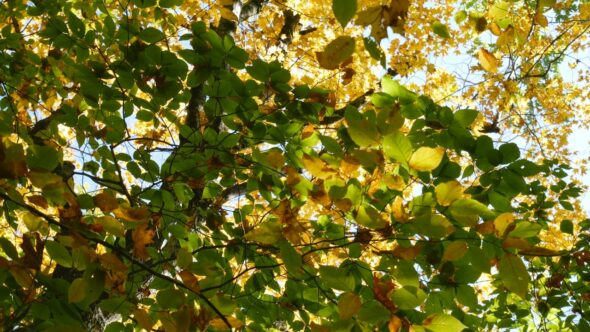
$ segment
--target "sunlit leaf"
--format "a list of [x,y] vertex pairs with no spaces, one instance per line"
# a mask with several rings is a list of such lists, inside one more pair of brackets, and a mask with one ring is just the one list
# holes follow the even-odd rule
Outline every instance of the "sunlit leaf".
[[346,36],[340,36],[331,42],[326,46],[322,52],[316,52],[316,57],[318,61],[320,66],[326,69],[335,69],[345,60],[352,56],[355,49],[355,42],[354,38]]
[[409,166],[414,169],[418,171],[431,171],[438,167],[438,166],[442,160],[444,153],[444,148],[440,147],[436,148],[424,147],[420,147],[414,152],[410,158],[409,162]]
[[498,267],[499,276],[507,289],[518,295],[525,300],[528,289],[528,285],[530,280],[529,274],[527,272],[526,267],[520,258],[512,254],[507,253],[502,256],[499,262]]

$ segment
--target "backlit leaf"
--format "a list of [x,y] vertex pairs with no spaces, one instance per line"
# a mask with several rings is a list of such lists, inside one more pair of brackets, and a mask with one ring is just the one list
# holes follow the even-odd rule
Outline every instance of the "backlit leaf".
[[354,38],[347,36],[340,36],[331,42],[326,46],[322,52],[316,52],[316,57],[321,67],[327,69],[336,69],[342,62],[350,57],[353,53],[355,49],[355,42]]
[[435,190],[437,201],[440,205],[444,206],[448,206],[452,203],[458,199],[462,198],[463,194],[463,189],[461,185],[458,181],[453,180],[448,182],[442,183],[436,186]]
[[498,265],[499,276],[507,289],[518,295],[525,300],[528,289],[528,284],[530,280],[529,274],[527,272],[526,267],[520,258],[512,254],[506,253],[501,258]]
[[498,59],[491,53],[485,49],[484,48],[480,48],[478,52],[478,57],[480,64],[485,71],[492,73],[496,73],[500,64]]
[[438,167],[438,166],[442,160],[444,153],[444,148],[440,147],[436,148],[425,147],[421,147],[414,152],[410,158],[409,162],[409,166],[414,169],[418,171],[431,171]]
[[361,305],[361,301],[358,295],[354,293],[347,292],[339,296],[338,303],[338,307],[340,319],[346,320],[351,318],[359,312]]
[[349,21],[353,18],[356,13],[357,7],[357,0],[332,0],[332,9],[335,16],[338,21],[342,27],[345,27]]

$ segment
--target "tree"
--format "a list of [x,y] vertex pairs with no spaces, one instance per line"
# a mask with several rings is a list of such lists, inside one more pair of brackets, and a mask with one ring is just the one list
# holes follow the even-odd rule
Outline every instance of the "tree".
[[[573,56],[584,49],[590,6],[582,2],[527,1],[427,4],[423,1],[362,2],[341,0],[330,2],[136,0],[132,1],[7,1],[0,6],[0,200],[2,207],[0,246],[0,316],[4,330],[154,330],[177,331],[242,329],[247,330],[461,331],[500,328],[582,330],[588,329],[589,221],[580,216],[580,187],[568,162],[573,157],[554,144],[568,135],[537,129],[540,123],[564,124],[568,110],[588,103],[578,95],[587,82],[568,84],[557,68],[567,54]],[[440,96],[458,87],[444,67],[435,68],[429,59],[466,46],[477,59],[474,70],[484,81],[448,99]],[[422,70],[433,73],[424,86],[406,78]],[[489,30],[498,36],[493,43],[482,44],[479,34]],[[511,134],[536,143],[530,147],[505,140]],[[585,125],[585,113],[570,120]],[[555,100],[555,93],[567,94],[571,99]],[[322,47],[310,52],[312,42]]]

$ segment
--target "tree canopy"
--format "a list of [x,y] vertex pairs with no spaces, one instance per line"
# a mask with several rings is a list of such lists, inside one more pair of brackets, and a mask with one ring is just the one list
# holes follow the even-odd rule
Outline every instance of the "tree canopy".
[[437,1],[154,0],[2,1],[0,9],[0,320],[4,331],[225,331],[475,331],[496,329],[590,331],[590,226],[581,203],[585,187],[580,180],[587,168],[566,145],[572,131],[589,125],[590,66],[587,62],[590,3],[581,0]]

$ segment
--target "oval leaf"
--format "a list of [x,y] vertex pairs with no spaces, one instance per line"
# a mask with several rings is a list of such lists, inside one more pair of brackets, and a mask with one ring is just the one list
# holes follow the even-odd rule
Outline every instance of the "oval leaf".
[[357,9],[357,0],[333,0],[332,5],[332,9],[335,16],[338,21],[342,27],[345,27],[349,21],[353,18],[356,13]]
[[328,44],[322,52],[316,52],[316,56],[320,66],[326,69],[336,69],[342,62],[350,57],[353,53],[355,49],[355,41],[352,37],[346,36],[340,36],[333,41]]
[[439,165],[442,160],[444,153],[444,148],[440,147],[435,148],[425,147],[421,147],[413,153],[409,161],[409,166],[413,169],[420,171],[431,171],[435,169]]

